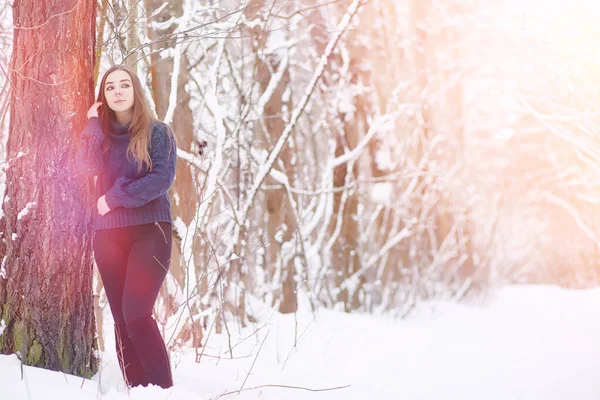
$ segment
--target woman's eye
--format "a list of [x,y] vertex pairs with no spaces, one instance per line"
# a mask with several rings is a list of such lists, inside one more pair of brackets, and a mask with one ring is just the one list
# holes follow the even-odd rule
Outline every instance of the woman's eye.
[[112,86],[108,86],[106,89],[107,91],[112,90],[113,87]]
[[121,87],[125,88],[129,88],[131,86],[129,84],[125,84]]

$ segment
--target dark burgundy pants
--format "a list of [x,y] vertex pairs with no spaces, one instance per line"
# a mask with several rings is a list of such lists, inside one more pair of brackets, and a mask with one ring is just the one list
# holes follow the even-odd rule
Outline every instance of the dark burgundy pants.
[[152,311],[160,288],[167,274],[170,262],[171,248],[171,225],[166,222],[160,222],[96,231],[93,242],[94,254],[115,323],[115,332],[119,364],[125,379],[130,387],[152,384],[167,388],[173,386],[170,364],[164,341],[152,315]]

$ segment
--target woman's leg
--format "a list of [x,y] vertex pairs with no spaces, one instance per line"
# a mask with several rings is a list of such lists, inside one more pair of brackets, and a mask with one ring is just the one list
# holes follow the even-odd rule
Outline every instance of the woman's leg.
[[129,386],[146,385],[142,367],[128,334],[123,316],[122,307],[129,247],[124,229],[118,228],[107,230],[100,230],[95,232],[93,243],[94,255],[113,317],[115,324],[114,330],[116,343],[116,348],[119,365],[126,383]]
[[123,298],[123,313],[129,335],[140,359],[148,383],[167,388],[173,385],[169,359],[164,342],[157,325],[151,314],[160,289],[169,269],[171,250],[171,224],[162,222],[155,224],[147,224],[135,226],[136,231],[128,258],[127,269]]
[[129,335],[126,325],[123,323],[121,324],[115,324],[115,336],[118,360],[124,378],[128,387],[143,386],[147,386],[148,382],[144,374],[143,368]]

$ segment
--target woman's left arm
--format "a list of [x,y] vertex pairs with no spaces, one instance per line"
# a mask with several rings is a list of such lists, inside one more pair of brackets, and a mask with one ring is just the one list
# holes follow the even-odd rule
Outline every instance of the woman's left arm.
[[88,119],[80,138],[81,143],[77,151],[75,162],[76,170],[83,175],[92,176],[97,176],[103,171],[103,158],[102,145],[104,138],[104,134],[101,127],[101,123],[99,117],[92,117]]
[[111,210],[120,206],[127,208],[134,208],[142,206],[168,192],[175,178],[177,154],[176,142],[173,133],[168,126],[162,124],[153,130],[152,135],[152,148],[150,156],[152,160],[153,169],[144,176],[138,179],[127,178],[122,176],[117,179],[114,184],[105,194],[105,199],[106,203]]

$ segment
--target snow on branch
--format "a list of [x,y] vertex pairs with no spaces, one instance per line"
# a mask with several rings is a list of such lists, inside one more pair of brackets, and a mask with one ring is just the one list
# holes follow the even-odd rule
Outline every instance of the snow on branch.
[[[283,131],[278,141],[269,155],[268,159],[259,171],[250,191],[242,213],[242,222],[246,219],[248,212],[252,205],[258,191],[286,143],[292,131],[307,105],[316,86],[323,74],[328,63],[329,58],[341,37],[346,31],[352,20],[357,13],[362,2],[359,0],[354,0],[346,13],[338,25],[336,36],[331,39],[324,52],[310,82],[306,88],[303,97],[293,112],[290,122]],[[230,244],[230,246],[237,241],[239,234],[239,224],[234,235],[234,240]]]

